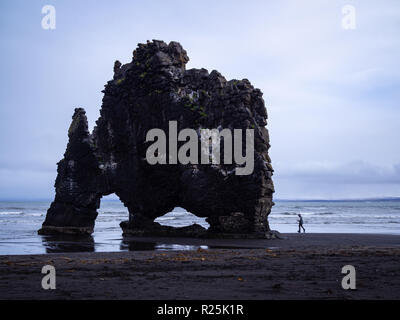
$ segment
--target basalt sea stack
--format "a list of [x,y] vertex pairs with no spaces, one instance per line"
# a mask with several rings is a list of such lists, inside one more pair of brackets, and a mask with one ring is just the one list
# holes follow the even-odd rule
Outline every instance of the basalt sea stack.
[[[273,171],[268,153],[269,137],[266,127],[267,114],[261,91],[253,87],[247,79],[227,81],[220,73],[214,70],[210,73],[205,69],[194,69],[186,70],[185,66],[189,59],[184,49],[176,42],[154,41],[139,45],[134,52],[132,62],[123,65],[117,60],[114,65],[114,77],[105,87],[100,116],[92,133],[88,132],[88,124],[84,109],[76,108],[68,134],[69,140],[64,157],[58,164],[58,174],[55,184],[56,194],[39,234],[65,233],[80,234],[92,234],[102,196],[115,193],[129,210],[129,220],[120,224],[125,234],[144,235],[225,236],[264,237],[269,230],[268,217],[273,205],[272,197],[274,190],[271,178]],[[146,151],[151,143],[145,141],[148,130],[159,128],[167,132],[169,121],[177,121],[179,130],[191,128],[199,132],[201,128],[236,129],[254,129],[254,169],[251,175],[235,175],[238,164],[184,164],[150,165],[146,159]],[[200,217],[205,217],[211,227],[207,230],[197,225],[183,228],[162,227],[153,220],[171,211],[176,207],[181,207]]]

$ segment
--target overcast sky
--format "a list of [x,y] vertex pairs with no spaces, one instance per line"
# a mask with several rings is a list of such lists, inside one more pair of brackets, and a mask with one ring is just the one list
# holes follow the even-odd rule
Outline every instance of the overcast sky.
[[[228,80],[246,78],[263,91],[268,112],[271,143],[270,153],[275,171],[276,199],[325,199],[400,196],[400,35],[400,4],[399,0],[373,1],[340,0],[290,1],[251,1],[216,0],[206,1],[133,1],[71,1],[29,1],[1,0],[0,5],[0,67],[0,199],[51,199],[54,195],[54,182],[56,175],[56,162],[62,158],[67,142],[67,133],[74,107],[86,108],[91,129],[99,116],[103,85],[112,78],[114,61],[129,62],[137,43],[155,39],[180,41],[190,57],[188,68],[218,69]],[[41,24],[43,6],[48,4],[56,7],[56,30],[43,30]],[[342,28],[343,6],[351,4],[356,10],[356,30],[347,30]]]

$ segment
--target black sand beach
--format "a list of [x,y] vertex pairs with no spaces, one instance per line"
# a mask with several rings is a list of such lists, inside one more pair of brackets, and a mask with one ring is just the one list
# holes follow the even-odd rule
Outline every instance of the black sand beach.
[[[329,299],[400,299],[400,236],[390,235],[360,234],[285,234],[286,240],[277,240],[159,239],[139,238],[134,241],[161,241],[168,243],[194,245],[207,245],[211,249],[192,251],[139,251],[108,253],[66,253],[39,255],[11,256],[0,256],[0,299],[183,299]],[[353,265],[357,273],[357,290],[344,290],[341,286],[342,277],[341,270],[344,265]],[[56,290],[43,290],[41,286],[42,275],[41,270],[46,263],[56,267]]]

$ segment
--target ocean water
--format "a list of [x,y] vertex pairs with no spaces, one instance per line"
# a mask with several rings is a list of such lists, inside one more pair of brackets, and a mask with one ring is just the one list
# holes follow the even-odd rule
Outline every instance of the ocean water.
[[[175,245],[159,243],[135,243],[122,238],[122,232],[119,226],[120,222],[128,219],[128,210],[118,201],[102,201],[93,236],[78,239],[65,236],[61,237],[43,236],[38,235],[37,231],[41,226],[50,202],[35,202],[0,202],[0,255],[13,254],[39,254],[57,252],[86,252],[90,251],[105,252],[136,250],[189,250],[199,248],[193,246]],[[400,200],[390,200],[383,201],[277,201],[269,217],[270,228],[285,233],[297,232],[297,213],[302,214],[306,232],[321,233],[365,233],[400,234]],[[180,208],[175,208],[173,211],[155,220],[161,224],[178,227],[190,225],[196,223],[208,228],[205,219],[199,218]]]

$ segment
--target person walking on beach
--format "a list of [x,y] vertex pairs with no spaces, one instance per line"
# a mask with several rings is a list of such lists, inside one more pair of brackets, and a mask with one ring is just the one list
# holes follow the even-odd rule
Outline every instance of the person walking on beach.
[[302,214],[298,214],[299,220],[298,219],[299,226],[298,233],[301,233],[301,229],[302,227],[304,234],[305,232],[305,228],[303,226],[303,219],[301,215]]

